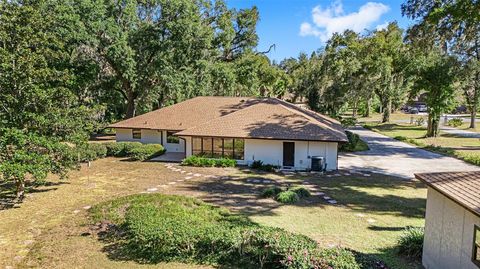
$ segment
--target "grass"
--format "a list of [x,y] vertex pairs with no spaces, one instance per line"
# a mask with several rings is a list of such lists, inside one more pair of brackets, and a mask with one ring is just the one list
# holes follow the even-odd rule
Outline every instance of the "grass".
[[477,138],[471,138],[459,137],[445,133],[440,132],[440,136],[432,138],[425,138],[426,128],[422,126],[417,126],[406,124],[385,123],[387,124],[368,123],[366,127],[375,131],[396,139],[412,144],[427,150],[454,157],[476,165],[480,165],[480,140]]
[[476,132],[480,133],[480,122],[477,122],[476,124],[476,128],[470,128],[470,122],[465,122],[459,127],[457,128],[462,129],[464,130]]
[[[11,266],[22,268],[32,267],[53,268],[210,268],[177,263],[141,264],[130,260],[112,256],[112,247],[95,236],[90,228],[92,220],[88,218],[89,212],[82,207],[91,206],[120,197],[141,192],[161,184],[168,185],[166,189],[159,187],[159,192],[195,197],[245,214],[253,221],[264,225],[282,228],[288,231],[303,234],[312,238],[324,246],[339,245],[383,260],[392,268],[416,268],[419,264],[399,257],[395,246],[405,226],[420,227],[424,225],[426,189],[418,182],[377,175],[366,178],[351,176],[328,178],[323,176],[287,177],[276,174],[268,174],[234,168],[202,168],[184,167],[188,172],[217,175],[223,177],[218,179],[199,177],[172,186],[167,183],[177,179],[184,179],[185,175],[170,170],[156,162],[126,162],[112,157],[93,162],[91,167],[72,172],[68,181],[61,182],[52,177],[49,183],[30,192],[25,202],[18,208],[0,210],[0,267]],[[275,186],[302,185],[303,179],[307,179],[339,202],[339,205],[330,205],[317,196],[306,198],[293,205],[283,205],[271,199],[263,199],[258,196],[266,185],[246,182],[248,178],[273,180]]]

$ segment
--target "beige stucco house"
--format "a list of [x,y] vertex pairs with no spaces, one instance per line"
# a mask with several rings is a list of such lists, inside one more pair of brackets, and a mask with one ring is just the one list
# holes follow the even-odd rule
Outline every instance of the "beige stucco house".
[[233,158],[240,164],[248,165],[256,160],[260,160],[267,164],[298,170],[310,170],[312,162],[312,157],[323,157],[324,167],[328,170],[337,170],[338,144],[347,142],[346,134],[338,121],[328,117],[306,109],[301,108],[282,100],[273,98],[216,97],[198,97],[119,122],[109,126],[116,130],[116,141],[138,141],[144,143],[160,143],[165,147],[167,152],[183,153],[186,157],[193,155],[200,155],[215,158],[222,157]]
[[416,178],[424,182],[428,187],[426,216],[425,223],[425,235],[422,260],[424,267],[428,269],[476,269],[480,268],[480,172],[452,172],[450,173],[436,173],[416,174]]

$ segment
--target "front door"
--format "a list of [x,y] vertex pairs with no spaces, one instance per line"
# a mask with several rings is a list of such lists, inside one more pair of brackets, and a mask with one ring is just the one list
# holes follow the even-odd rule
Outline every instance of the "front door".
[[294,161],[295,143],[293,142],[283,142],[283,166],[288,166],[293,167],[294,165]]

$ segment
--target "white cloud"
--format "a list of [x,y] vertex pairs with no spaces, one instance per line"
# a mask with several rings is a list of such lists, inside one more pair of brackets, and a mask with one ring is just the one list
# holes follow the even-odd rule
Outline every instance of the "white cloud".
[[337,0],[332,3],[329,7],[325,8],[318,6],[314,7],[312,11],[312,17],[313,23],[303,22],[300,27],[300,36],[313,36],[318,37],[325,42],[331,37],[333,33],[337,32],[341,33],[345,30],[350,29],[357,32],[360,32],[366,29],[379,20],[381,16],[391,9],[385,4],[374,2],[369,2],[361,6],[357,12],[345,13],[341,1]]
[[383,30],[387,28],[389,24],[388,20],[387,22],[385,22],[382,24],[377,25],[376,28],[377,31]]

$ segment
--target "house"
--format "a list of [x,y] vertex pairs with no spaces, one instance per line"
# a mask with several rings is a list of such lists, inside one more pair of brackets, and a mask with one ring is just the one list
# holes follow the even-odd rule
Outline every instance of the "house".
[[471,269],[476,269],[480,268],[480,172],[450,172],[446,173],[434,173],[416,174],[415,177],[425,183],[428,187],[425,227],[425,233],[422,262],[425,268],[430,269],[454,268]]
[[338,144],[348,141],[345,133],[339,122],[328,117],[309,110],[300,108],[283,100],[272,98],[220,97],[209,97],[197,97],[129,119],[113,124],[110,128],[116,128],[116,141],[138,141],[144,143],[159,143],[163,145],[167,152],[175,152],[185,154],[182,156],[200,155],[215,158],[221,157],[232,158],[242,165],[248,165],[256,160],[260,160],[267,164],[298,170],[309,170],[311,166],[311,156],[323,156],[327,171],[337,169]]

